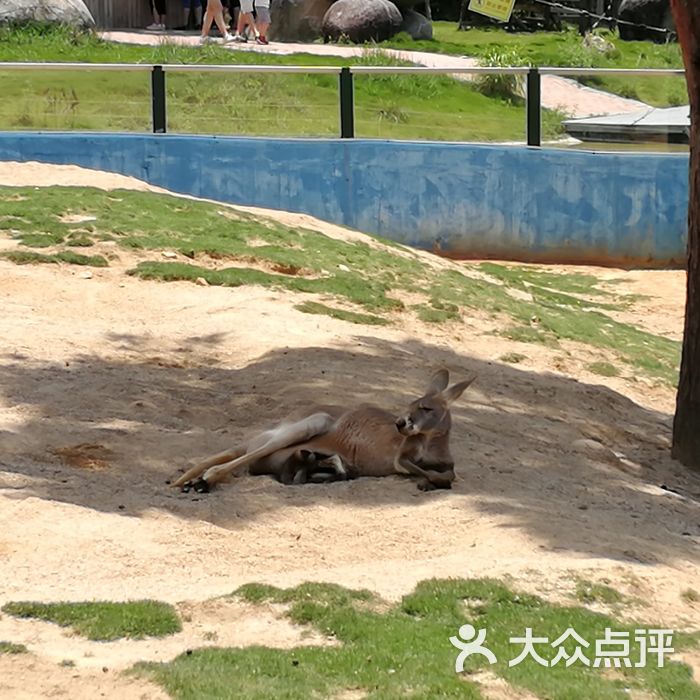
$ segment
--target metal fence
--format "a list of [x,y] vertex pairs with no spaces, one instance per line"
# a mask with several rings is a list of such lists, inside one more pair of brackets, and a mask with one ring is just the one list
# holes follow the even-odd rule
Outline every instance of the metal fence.
[[684,69],[569,68],[557,67],[489,67],[441,68],[417,66],[307,66],[253,65],[163,64],[84,63],[0,62],[0,71],[75,70],[130,72],[149,72],[151,78],[152,129],[154,133],[167,133],[166,73],[199,73],[212,72],[235,73],[259,73],[334,74],[338,76],[339,136],[345,138],[355,138],[355,117],[354,76],[383,74],[398,75],[416,74],[469,75],[509,75],[525,77],[526,95],[526,142],[528,146],[540,146],[542,141],[542,124],[541,79],[544,75],[566,77],[619,76],[684,76]]

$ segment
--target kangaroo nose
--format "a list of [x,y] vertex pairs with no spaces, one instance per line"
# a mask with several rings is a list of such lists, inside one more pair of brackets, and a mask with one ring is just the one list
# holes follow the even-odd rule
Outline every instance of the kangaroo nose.
[[406,419],[404,418],[398,418],[395,423],[396,427],[400,430],[406,426]]

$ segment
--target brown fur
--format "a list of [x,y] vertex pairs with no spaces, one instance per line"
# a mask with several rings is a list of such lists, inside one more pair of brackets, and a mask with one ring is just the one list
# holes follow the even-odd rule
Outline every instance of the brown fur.
[[433,375],[426,394],[410,404],[404,416],[398,417],[378,407],[367,405],[351,410],[336,406],[314,406],[292,414],[276,426],[255,436],[238,448],[218,454],[192,468],[175,481],[172,485],[205,491],[231,474],[246,469],[253,475],[269,474],[286,483],[303,483],[310,480],[324,480],[323,475],[328,474],[327,481],[366,476],[379,477],[401,474],[419,477],[419,489],[450,488],[454,477],[454,462],[449,447],[451,424],[450,406],[472,382],[474,377],[447,388],[450,374],[445,370],[440,370]]

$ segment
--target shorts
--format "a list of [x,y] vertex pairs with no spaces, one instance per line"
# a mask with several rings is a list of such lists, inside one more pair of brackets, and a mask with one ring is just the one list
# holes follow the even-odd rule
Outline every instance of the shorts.
[[241,13],[245,14],[249,14],[253,12],[253,0],[240,0],[240,8]]
[[183,0],[184,9],[189,10],[193,5],[196,7],[201,7],[201,0]]
[[258,6],[256,1],[256,22],[262,24],[271,24],[271,19],[269,7],[265,6]]

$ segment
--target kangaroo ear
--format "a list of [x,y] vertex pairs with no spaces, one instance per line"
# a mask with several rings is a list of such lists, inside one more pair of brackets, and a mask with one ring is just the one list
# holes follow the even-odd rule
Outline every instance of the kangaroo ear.
[[448,405],[451,404],[462,395],[462,394],[472,383],[476,379],[476,375],[469,379],[452,385],[450,388],[443,391],[442,395]]
[[440,369],[433,374],[431,378],[430,383],[426,392],[426,395],[432,395],[437,394],[446,389],[449,381],[449,372],[445,369]]

